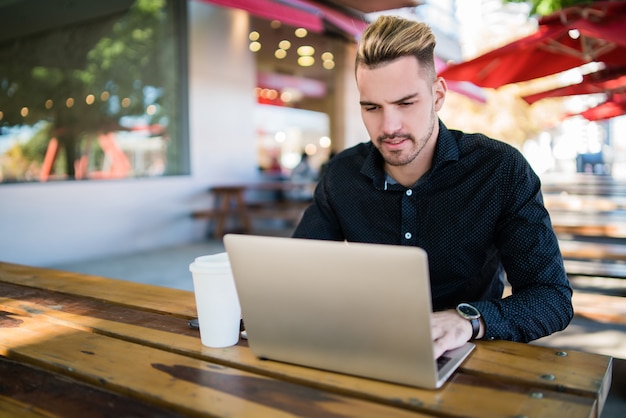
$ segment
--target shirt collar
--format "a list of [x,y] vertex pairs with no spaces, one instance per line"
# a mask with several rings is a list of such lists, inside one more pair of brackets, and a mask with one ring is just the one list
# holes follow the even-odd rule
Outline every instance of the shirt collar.
[[[428,173],[433,173],[442,165],[449,161],[457,161],[459,158],[459,146],[454,136],[441,120],[439,120],[439,131],[432,168]],[[384,171],[384,162],[382,156],[376,147],[370,142],[370,150],[361,169],[361,173],[372,179],[375,189],[384,190],[388,188],[386,173]]]

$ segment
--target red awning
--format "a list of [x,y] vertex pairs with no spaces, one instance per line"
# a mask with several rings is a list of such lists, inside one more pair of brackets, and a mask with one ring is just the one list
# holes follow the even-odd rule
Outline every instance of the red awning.
[[586,110],[580,113],[585,118],[590,121],[596,121],[608,119],[626,114],[626,95],[615,95],[605,102],[595,107]]
[[328,6],[307,0],[202,0],[202,1],[220,6],[244,10],[255,16],[270,20],[278,20],[290,26],[301,27],[317,33],[322,33],[328,30],[337,30],[353,38],[358,39],[368,23],[365,18],[357,13],[345,13]]
[[530,95],[524,96],[523,99],[530,104],[545,98],[604,93],[611,94],[618,91],[626,91],[626,67],[619,67],[615,68],[609,68],[601,70],[585,75],[580,83],[540,92]]
[[621,1],[599,1],[567,8],[541,19],[536,32],[468,61],[450,66],[440,74],[447,80],[469,81],[481,86],[496,88],[506,84],[530,80],[551,75],[592,62],[603,62],[607,65],[626,65],[626,26],[624,22],[626,15],[626,3]]
[[331,3],[339,7],[357,10],[363,13],[369,13],[402,8],[414,7],[425,4],[423,0],[327,0],[328,3]]
[[[486,96],[482,88],[472,83],[464,81],[446,80],[446,83],[449,89],[450,90],[463,95],[471,99],[481,103],[486,103]],[[444,61],[440,57],[435,56],[435,65],[437,73],[442,72],[447,67]]]

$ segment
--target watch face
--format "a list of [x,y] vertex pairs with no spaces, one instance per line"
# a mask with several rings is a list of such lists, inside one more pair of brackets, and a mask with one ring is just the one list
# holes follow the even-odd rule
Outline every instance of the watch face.
[[480,317],[480,313],[479,312],[476,308],[471,305],[464,303],[462,303],[457,306],[457,311],[465,317],[469,319],[476,319]]

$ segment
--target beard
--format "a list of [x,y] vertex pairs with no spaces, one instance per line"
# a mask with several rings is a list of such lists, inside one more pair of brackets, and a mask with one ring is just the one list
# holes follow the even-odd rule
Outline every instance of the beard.
[[[433,134],[435,127],[436,120],[434,109],[431,114],[427,131],[418,141],[413,135],[409,134],[398,133],[378,136],[376,144],[386,164],[393,166],[400,166],[407,165],[414,161],[419,155],[427,144]],[[394,139],[411,141],[412,145],[409,149],[404,149],[396,151],[389,151],[383,150],[382,144],[384,140],[394,140]]]

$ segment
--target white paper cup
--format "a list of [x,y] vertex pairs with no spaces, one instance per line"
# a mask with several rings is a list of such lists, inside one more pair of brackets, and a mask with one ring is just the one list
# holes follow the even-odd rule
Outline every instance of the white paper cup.
[[197,257],[194,262],[190,264],[189,269],[192,273],[201,339],[202,344],[209,347],[227,347],[237,344],[239,338],[241,310],[227,253],[219,253],[219,254]]

